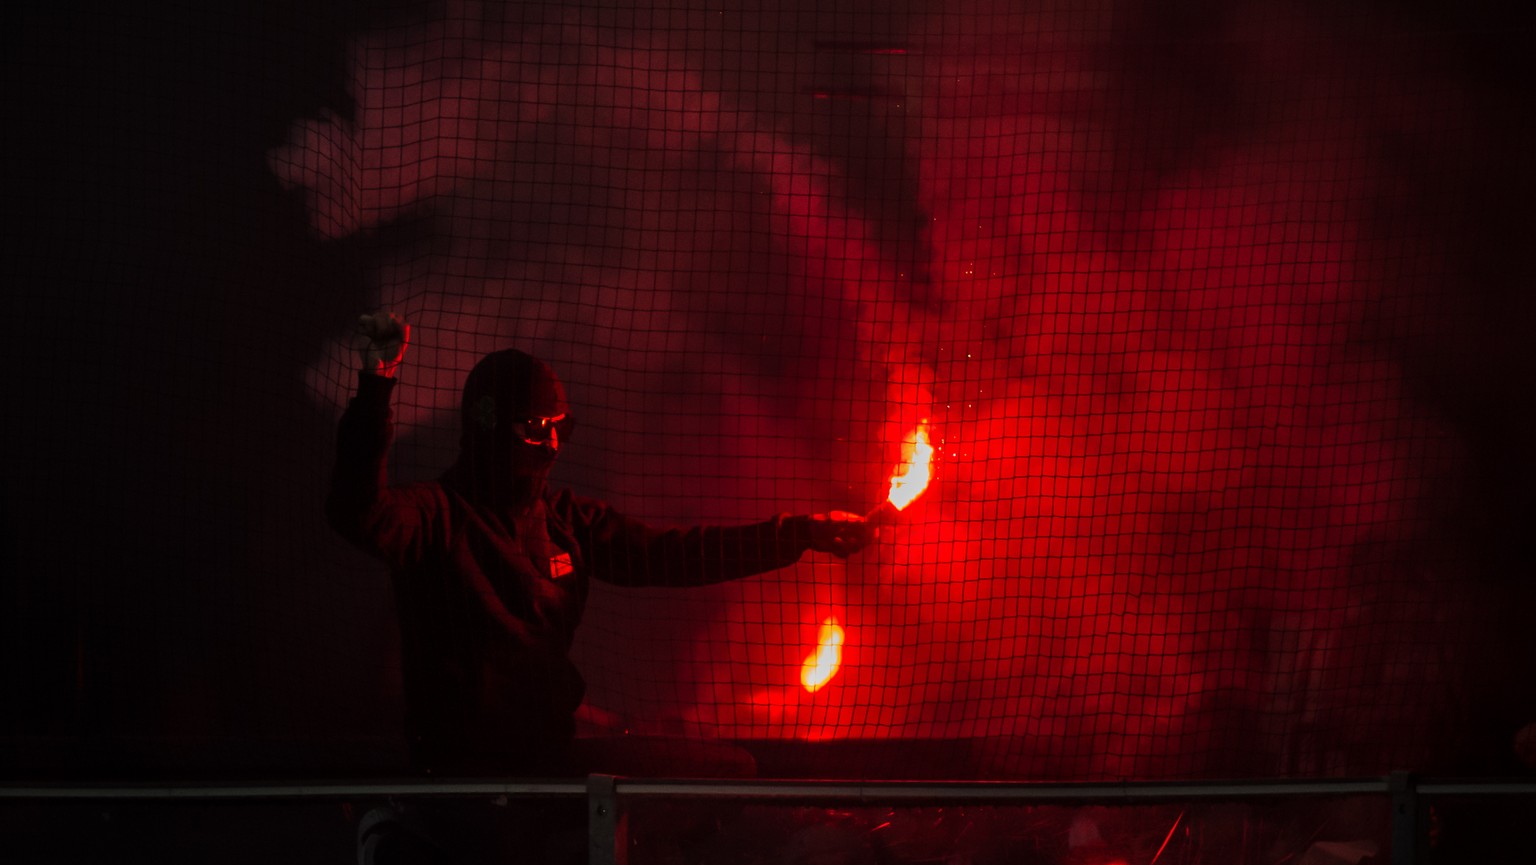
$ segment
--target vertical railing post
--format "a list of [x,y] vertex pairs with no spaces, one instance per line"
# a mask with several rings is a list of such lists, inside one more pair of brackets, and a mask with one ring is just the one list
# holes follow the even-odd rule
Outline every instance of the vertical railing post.
[[627,840],[625,836],[624,816],[621,812],[616,792],[616,777],[611,775],[589,775],[587,781],[589,854],[588,865],[623,865],[627,860]]
[[1416,865],[1419,861],[1419,805],[1415,781],[1409,772],[1397,771],[1389,775],[1388,782],[1391,798],[1392,817],[1391,822],[1391,865]]

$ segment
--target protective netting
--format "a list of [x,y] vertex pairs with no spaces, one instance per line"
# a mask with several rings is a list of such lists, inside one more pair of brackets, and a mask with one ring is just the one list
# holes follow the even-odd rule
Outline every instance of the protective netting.
[[[136,246],[134,206],[104,217],[71,209],[62,224],[94,231],[97,261],[140,265],[82,270],[58,305],[33,297],[28,313],[54,332],[81,316],[118,350],[117,314],[135,329],[132,350],[81,357],[36,334],[14,354],[65,407],[15,413],[11,506],[18,568],[15,691],[34,699],[7,732],[17,751],[54,739],[134,765],[322,765],[387,765],[400,750],[393,604],[380,568],[343,546],[320,518],[334,420],[357,384],[353,316],[382,308],[409,320],[414,336],[396,395],[395,477],[434,478],[455,459],[463,376],[485,352],[517,346],[546,359],[565,380],[579,425],[555,481],[660,526],[876,507],[914,429],[926,423],[937,450],[933,484],[869,549],[847,561],[812,553],[793,568],[703,590],[594,588],[574,655],[589,684],[579,732],[640,750],[708,740],[749,753],[762,774],[1070,778],[1370,773],[1396,768],[1478,771],[1514,766],[1510,742],[1531,711],[1532,647],[1516,612],[1528,601],[1529,370],[1513,347],[1531,306],[1520,294],[1529,112],[1514,48],[1528,31],[1421,9],[1281,2],[801,5],[453,2],[387,10],[322,27],[304,13],[177,23],[167,69],[219,68],[206,100],[239,119],[227,95],[290,79],[318,96],[203,135],[224,150],[163,139],[165,175],[204,206],[165,219],[163,253]],[[321,62],[239,78],[218,50],[258,19],[263,41],[326,30],[340,87],[325,93]],[[801,680],[833,618],[841,629],[836,671],[815,690]],[[251,180],[203,186],[261,149],[287,199]],[[27,258],[43,274],[66,248],[43,245]],[[63,461],[65,484],[37,469],[36,453]],[[166,270],[184,290],[147,291]],[[128,421],[104,433],[97,412]]]

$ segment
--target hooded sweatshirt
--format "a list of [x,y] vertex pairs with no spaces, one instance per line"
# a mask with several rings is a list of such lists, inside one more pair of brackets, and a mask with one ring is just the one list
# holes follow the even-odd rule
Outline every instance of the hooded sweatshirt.
[[553,450],[521,441],[513,420],[565,414],[564,391],[549,368],[521,352],[499,352],[484,359],[466,381],[462,410],[464,429],[459,459],[439,480],[390,486],[385,461],[392,437],[391,395],[395,380],[365,373],[339,425],[337,459],[327,509],[331,525],[348,540],[391,566],[402,639],[402,668],[408,741],[417,770],[440,775],[555,774],[571,771],[567,753],[586,684],[568,656],[593,578],[622,586],[700,586],[748,576],[793,564],[809,547],[805,519],[784,517],[742,526],[660,530],[629,519],[603,503],[547,487]]

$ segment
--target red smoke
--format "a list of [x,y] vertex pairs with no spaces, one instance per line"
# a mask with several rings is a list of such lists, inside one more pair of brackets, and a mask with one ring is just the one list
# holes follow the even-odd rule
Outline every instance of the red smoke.
[[[763,54],[785,21],[719,23],[712,12],[549,14],[539,20],[461,20],[363,36],[355,48],[357,116],[304,123],[272,161],[281,178],[310,190],[315,228],[337,238],[405,218],[423,218],[438,241],[378,265],[379,305],[406,314],[422,337],[403,420],[446,430],[461,376],[481,352],[517,343],[553,360],[585,415],[566,478],[648,520],[751,519],[783,510],[867,509],[878,500],[902,434],[931,415],[944,466],[942,478],[882,547],[846,564],[810,559],[797,570],[694,594],[596,592],[578,651],[596,707],[619,714],[630,731],[724,736],[973,739],[976,774],[1081,777],[1362,772],[1421,762],[1452,695],[1467,599],[1422,554],[1425,504],[1457,463],[1456,442],[1405,393],[1393,337],[1423,327],[1411,289],[1441,264],[1411,205],[1414,179],[1381,153],[1457,119],[1453,91],[1418,74],[1415,59],[1270,4],[1232,9],[1183,42],[1122,9],[1100,21],[995,14],[983,3],[901,22],[903,49],[855,57],[876,95],[873,106],[815,99],[800,89],[802,53]],[[893,137],[914,184],[898,202],[853,189],[850,157],[825,144],[839,124]],[[813,699],[798,686],[808,636],[829,608],[859,633],[859,653]],[[878,210],[898,206],[926,215],[926,227],[893,244]],[[337,404],[348,383],[339,346],[311,382]],[[444,455],[407,446],[406,460],[429,472]],[[1443,635],[1433,650],[1398,625]]]

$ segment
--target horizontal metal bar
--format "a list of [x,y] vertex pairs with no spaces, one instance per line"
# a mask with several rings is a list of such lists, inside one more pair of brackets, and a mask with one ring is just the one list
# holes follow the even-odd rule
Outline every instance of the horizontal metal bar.
[[1536,783],[1528,782],[1430,782],[1416,784],[1416,792],[1421,796],[1488,795],[1519,795],[1536,796]]
[[[1057,784],[998,782],[922,782],[658,780],[617,778],[614,787],[617,797],[718,798],[790,800],[928,801],[1047,801],[1224,799],[1299,796],[1387,795],[1390,791],[1388,779],[1316,779],[1301,781],[1149,782]],[[402,796],[466,796],[503,795],[524,797],[583,798],[589,793],[585,779],[578,781],[462,781],[358,783],[254,784],[199,784],[193,783],[76,785],[0,784],[0,799],[80,799],[193,800],[351,798]],[[1412,784],[1416,794],[1440,796],[1485,795],[1536,795],[1536,782],[1469,781],[1465,782],[1419,782]]]
[[1207,784],[1147,782],[1107,784],[906,783],[792,782],[735,782],[631,781],[619,779],[615,787],[619,797],[691,797],[820,800],[835,799],[877,800],[992,801],[1103,800],[1110,799],[1163,800],[1291,796],[1386,794],[1389,788],[1385,780],[1282,782],[1224,782]]

